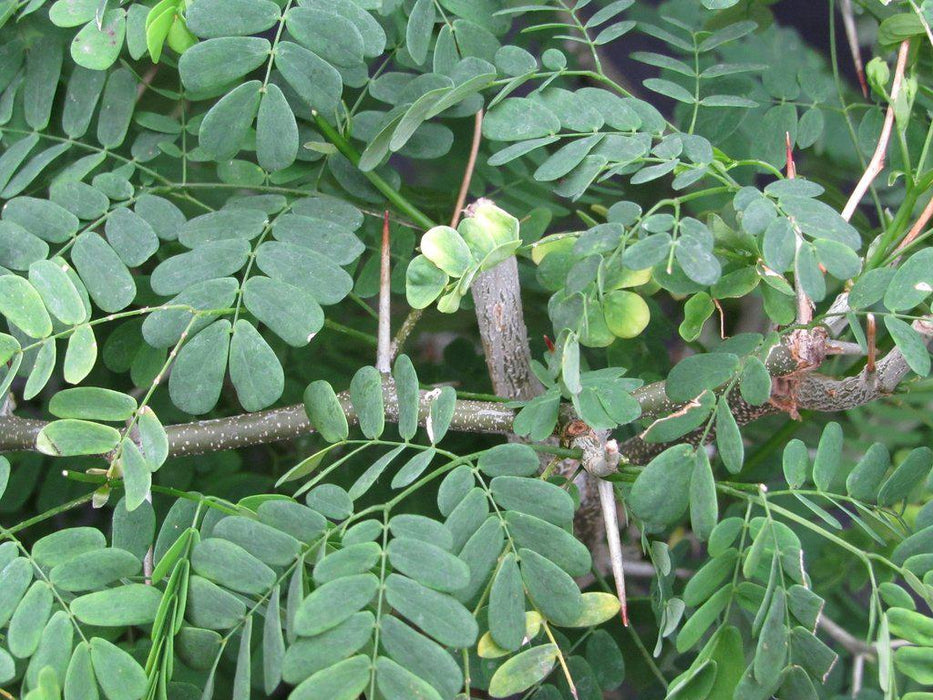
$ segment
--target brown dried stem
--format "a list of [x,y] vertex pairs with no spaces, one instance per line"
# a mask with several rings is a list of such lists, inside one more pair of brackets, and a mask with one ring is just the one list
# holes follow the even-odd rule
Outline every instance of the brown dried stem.
[[910,39],[905,39],[900,45],[886,116],[878,143],[871,159],[865,171],[853,191],[842,212],[842,216],[846,221],[850,220],[858,206],[871,184],[884,168],[886,151],[890,140],[895,118],[894,105],[900,93],[902,86],[910,45]]

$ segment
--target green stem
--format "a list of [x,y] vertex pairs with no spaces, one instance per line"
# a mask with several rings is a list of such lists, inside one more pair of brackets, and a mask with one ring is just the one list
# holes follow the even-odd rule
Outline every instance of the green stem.
[[[405,198],[378,174],[372,171],[361,171],[366,178],[392,203],[414,221],[425,228],[431,228],[437,224]],[[316,111],[313,111],[312,115],[318,129],[326,139],[336,147],[338,151],[351,161],[354,165],[358,165],[361,156],[352,145],[329,123]]]
[[325,327],[371,345],[375,347],[377,342],[376,338],[370,334],[360,331],[331,320],[332,319],[325,319],[324,324]]
[[54,508],[27,520],[21,522],[9,528],[0,528],[0,539],[12,538],[15,533],[26,529],[43,521],[91,501],[95,492],[92,491]]

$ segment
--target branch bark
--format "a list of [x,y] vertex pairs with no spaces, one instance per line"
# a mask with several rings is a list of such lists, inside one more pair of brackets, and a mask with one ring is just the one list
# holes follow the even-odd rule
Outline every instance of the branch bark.
[[[291,439],[314,432],[301,404],[277,409],[167,426],[171,457],[199,454]],[[864,371],[852,377],[836,378],[808,371],[798,376],[793,375],[792,353],[781,346],[773,352],[768,365],[774,377],[793,377],[794,398],[799,409],[827,412],[849,410],[891,394],[910,371],[901,353],[895,348],[878,362],[874,373]],[[458,400],[451,425],[454,431],[506,435],[511,434],[515,412],[503,403],[486,401]],[[0,452],[19,451],[34,451],[36,438],[46,421],[7,415],[0,417]],[[632,394],[642,406],[642,420],[649,420],[669,414],[683,406],[667,399],[664,382],[657,382],[638,389]],[[620,446],[623,460],[633,464],[643,464],[664,447],[634,438]],[[763,416],[778,413],[781,409],[777,405],[749,406],[736,394],[729,400],[738,422],[745,424]],[[387,381],[385,393],[387,419],[393,422],[398,416],[397,396]],[[929,346],[933,341],[933,318],[913,322],[915,327]],[[339,398],[346,414],[352,422],[356,418],[347,392],[342,392]],[[422,426],[428,417],[429,403],[423,391],[420,418]]]
[[471,288],[488,370],[495,394],[511,399],[528,400],[539,394],[543,388],[531,371],[531,357],[521,298],[516,257],[512,256],[493,268],[477,275]]

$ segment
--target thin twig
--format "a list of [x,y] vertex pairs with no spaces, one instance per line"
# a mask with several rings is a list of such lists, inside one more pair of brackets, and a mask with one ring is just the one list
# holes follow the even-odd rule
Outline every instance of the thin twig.
[[933,199],[932,197],[925,207],[920,216],[904,238],[895,249],[895,253],[900,251],[913,242],[922,231],[933,215]]
[[482,124],[485,110],[481,109],[476,112],[471,147],[455,206],[451,216],[451,227],[456,227],[462,214],[475,167],[479,148],[481,140]]
[[844,28],[849,45],[860,86],[864,97],[868,98],[868,88],[865,78],[864,69],[859,40],[851,0],[841,0],[840,5]]
[[[476,163],[481,140],[482,126],[484,112],[481,108],[475,116],[473,136],[470,151],[458,195],[451,217],[451,227],[456,227],[462,214],[465,204]],[[407,339],[423,314],[423,309],[412,309],[397,332],[391,346],[390,361],[398,355]]]
[[390,356],[393,360],[398,355],[407,339],[423,314],[423,309],[411,309],[398,330],[392,342]]
[[895,72],[890,95],[889,103],[880,137],[873,155],[864,173],[853,191],[842,212],[842,216],[846,221],[850,220],[870,185],[883,169],[885,164],[885,155],[894,124],[894,106],[902,86],[910,45],[910,39],[905,39],[900,45]]
[[150,86],[158,71],[159,67],[158,65],[153,65],[143,77],[137,88],[136,102],[139,101]]
[[[842,647],[854,655],[862,655],[872,658],[876,657],[877,643],[867,643],[854,636],[837,623],[821,614],[818,621],[818,625],[823,630],[833,639],[839,642]],[[908,645],[910,643],[900,639],[894,639],[889,643],[892,649]]]
[[385,210],[383,220],[381,254],[380,281],[378,309],[379,316],[378,320],[376,368],[385,375],[390,372],[392,358],[391,345],[391,304],[390,253],[389,211]]
[[845,355],[860,356],[866,354],[858,343],[831,339],[826,341],[826,351],[827,355]]
[[876,369],[876,355],[877,351],[876,344],[876,321],[873,313],[868,313],[866,318],[867,328],[867,336],[866,340],[868,349],[867,354],[866,373],[873,374]]
[[853,664],[851,690],[851,696],[854,698],[858,696],[861,690],[864,672],[864,668],[865,656],[862,654],[858,654],[854,657]]

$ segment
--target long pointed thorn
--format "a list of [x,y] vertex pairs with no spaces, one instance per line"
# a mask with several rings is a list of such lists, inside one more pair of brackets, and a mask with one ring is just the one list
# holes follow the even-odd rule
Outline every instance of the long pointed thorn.
[[391,361],[391,308],[390,249],[389,211],[385,209],[383,219],[380,276],[377,345],[377,358],[376,365],[378,370],[383,373],[389,372]]
[[792,179],[796,177],[796,168],[793,155],[793,150],[789,132],[785,131],[786,163],[787,179]]
[[623,625],[627,627],[629,623],[627,607],[627,601],[620,535],[618,522],[617,507],[614,488],[611,482],[601,479],[597,483],[598,492],[602,509],[610,555],[610,561],[617,592],[620,603],[620,614]]
[[869,91],[868,86],[866,80],[864,71],[861,66],[857,66],[857,76],[861,89],[863,96],[867,99],[869,95]]

